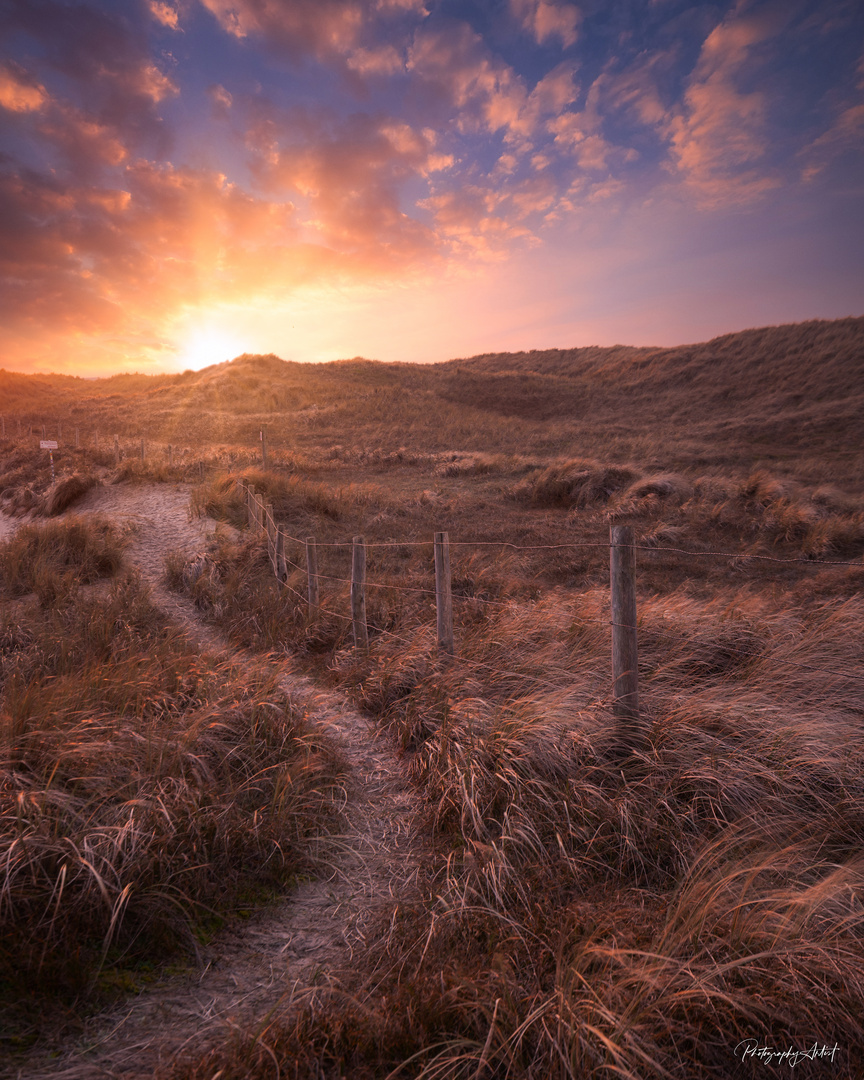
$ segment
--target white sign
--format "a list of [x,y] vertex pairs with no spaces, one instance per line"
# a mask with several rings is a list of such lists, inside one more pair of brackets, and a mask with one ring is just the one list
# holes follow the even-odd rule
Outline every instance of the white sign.
[[58,442],[51,440],[40,440],[40,448],[43,449],[53,450],[58,448]]

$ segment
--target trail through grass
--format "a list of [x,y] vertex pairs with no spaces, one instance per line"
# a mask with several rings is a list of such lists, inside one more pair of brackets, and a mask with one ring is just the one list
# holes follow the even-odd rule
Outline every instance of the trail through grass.
[[[285,893],[270,884],[250,892],[248,915],[221,931],[216,929],[197,945],[199,961],[187,974],[155,976],[139,966],[123,976],[138,996],[121,1002],[111,1013],[88,1020],[81,1035],[63,1040],[59,1057],[46,1058],[37,1048],[29,1063],[18,1061],[9,1075],[79,1078],[102,1076],[150,1076],[180,1051],[206,1047],[239,1025],[254,1024],[263,1014],[288,1009],[292,1000],[302,1001],[316,980],[349,965],[354,952],[365,947],[370,929],[394,895],[411,894],[417,887],[417,857],[423,846],[411,832],[416,809],[411,790],[388,743],[377,739],[369,726],[340,694],[323,691],[295,673],[284,657],[277,666],[235,651],[204,625],[191,602],[167,594],[161,582],[163,556],[169,548],[194,549],[202,540],[200,525],[188,519],[185,492],[168,489],[94,489],[83,509],[107,514],[130,533],[128,557],[151,586],[156,602],[165,603],[199,648],[209,650],[213,660],[252,681],[271,680],[273,693],[287,696],[290,710],[347,763],[337,804],[343,823],[334,831],[330,825],[308,851],[312,863]],[[280,796],[303,787],[305,770],[320,768],[313,757],[294,774],[288,764]],[[122,751],[117,732],[90,735],[106,740],[113,756]],[[247,855],[261,861],[250,846]]]

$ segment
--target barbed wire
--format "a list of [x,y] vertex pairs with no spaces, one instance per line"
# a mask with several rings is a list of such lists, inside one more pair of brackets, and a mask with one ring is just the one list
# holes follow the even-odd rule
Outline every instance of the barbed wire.
[[633,544],[634,549],[651,552],[664,551],[678,553],[696,557],[716,557],[763,561],[775,563],[801,564],[805,565],[856,566],[864,569],[864,560],[851,561],[831,560],[824,560],[812,558],[785,558],[747,553],[719,552],[714,551],[702,552],[679,548],[656,545]]
[[[664,545],[653,545],[633,543],[634,549],[642,551],[675,553],[697,558],[713,557],[810,566],[851,566],[864,568],[864,559],[854,560],[829,560],[812,557],[800,558],[788,558],[741,552],[713,551],[697,551]],[[502,540],[448,541],[449,547],[504,547],[516,551],[541,551],[608,548],[612,545],[610,541],[575,541],[559,544],[524,545]],[[364,541],[365,548],[377,548],[430,547],[435,541]],[[250,492],[251,496],[269,518],[274,528],[281,528],[283,537],[292,542],[305,546],[307,540],[296,537],[286,531],[283,526],[277,526],[266,502],[255,492]],[[316,541],[316,547],[343,548],[353,548],[353,541]]]
[[[652,552],[667,552],[695,557],[715,557],[793,565],[864,566],[861,561],[836,560],[820,560],[809,558],[785,558],[739,552],[702,552],[662,545],[633,544],[634,549]],[[712,648],[720,647],[725,651],[752,661],[774,663],[806,671],[864,683],[864,676],[849,672],[835,670],[778,657],[761,657],[748,650],[737,648],[733,645],[691,637],[691,643]],[[563,550],[588,547],[611,547],[609,542],[579,542],[557,545],[521,545],[500,541],[456,542],[450,546],[487,546],[506,547],[516,550]],[[503,677],[531,681],[549,687],[548,678],[536,678],[522,673],[505,670],[460,656],[460,662],[476,668],[482,668]],[[397,584],[365,581],[365,586],[432,596],[436,595],[435,590]],[[491,605],[502,608],[519,601],[514,598],[507,601],[489,601],[482,598],[456,595],[452,599]],[[637,629],[631,625],[589,616],[577,616],[580,622]],[[369,547],[429,547],[429,542],[384,542],[365,545]],[[352,579],[319,573],[320,579],[349,585],[353,584]],[[265,504],[253,493],[253,498],[266,515],[272,527],[277,528],[274,518]],[[408,646],[413,644],[406,639],[382,628],[377,631],[393,638]],[[284,562],[302,573],[306,569],[290,559],[283,553]],[[283,538],[305,546],[305,542],[282,531]],[[333,547],[354,547],[352,542],[319,545]],[[332,616],[352,621],[349,617],[330,612]],[[552,688],[571,689],[560,684],[552,684]],[[268,532],[268,549],[271,543]],[[300,597],[296,590],[290,590]]]
[[[748,650],[738,648],[726,642],[713,641],[703,638],[690,636],[688,642],[710,648],[718,648],[754,662],[777,663],[816,673],[864,682],[864,676],[802,663],[775,656],[771,657],[761,656]],[[560,684],[550,684],[548,680],[509,670],[502,669],[480,661],[475,661],[460,655],[458,661],[470,666],[483,668],[501,676],[525,680],[556,689],[568,690],[573,688]],[[588,616],[578,616],[580,622],[588,622],[610,627],[620,627],[639,630],[639,626]],[[379,626],[375,631],[395,638],[407,646],[413,646],[413,642]],[[353,623],[353,618],[319,607],[320,610],[345,621]],[[309,600],[283,581],[279,582],[306,604]],[[304,570],[299,565],[286,559],[288,564],[299,570]]]

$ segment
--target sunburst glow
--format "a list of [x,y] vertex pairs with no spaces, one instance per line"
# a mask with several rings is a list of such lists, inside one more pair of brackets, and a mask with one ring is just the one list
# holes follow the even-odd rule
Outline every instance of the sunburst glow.
[[227,332],[215,325],[194,328],[182,339],[178,351],[178,363],[182,368],[195,370],[231,359],[248,350],[240,336],[231,332]]
[[673,345],[756,326],[860,314],[864,283],[862,93],[864,6],[845,0],[663,0],[606,4],[567,0],[293,0],[37,0],[9,0],[0,19],[0,120],[5,134],[0,181],[0,299],[3,367],[79,374],[195,368],[243,353],[270,353],[298,362],[362,356],[383,360],[432,362],[489,351],[612,344]]

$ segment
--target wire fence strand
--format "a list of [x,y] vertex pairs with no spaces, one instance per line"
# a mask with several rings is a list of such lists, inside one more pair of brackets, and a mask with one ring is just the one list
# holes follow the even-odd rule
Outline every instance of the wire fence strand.
[[[864,567],[863,560],[829,560],[810,558],[787,558],[742,552],[700,551],[662,545],[633,544],[634,549],[651,553],[665,552],[697,558],[719,558],[810,567],[819,566]],[[804,663],[776,656],[762,656],[750,650],[690,635],[690,644],[720,649],[750,662],[764,662],[863,683],[864,675]],[[517,551],[556,551],[586,548],[610,548],[610,541],[583,542],[549,545],[523,545],[502,541],[450,541],[450,547],[502,547]],[[537,684],[547,689],[572,691],[574,685],[549,681],[549,670],[541,677],[506,669],[462,656],[458,661],[469,667],[490,672],[499,677]],[[267,534],[268,552],[272,544],[266,523],[270,524],[275,532],[277,526],[270,506],[256,493],[249,492],[260,513],[254,517],[256,525],[263,518],[265,525],[257,529]],[[387,582],[365,581],[367,587],[432,597],[437,596],[434,589]],[[452,599],[503,609],[519,603],[518,597],[497,601],[455,593]],[[433,541],[387,542],[365,543],[366,548],[433,548]],[[390,630],[374,626],[372,632],[394,640],[411,649],[415,642]],[[591,623],[607,627],[624,626],[609,619],[576,614],[575,618],[579,624]],[[316,579],[351,586],[352,579],[332,574],[318,573]],[[351,617],[318,605],[318,612],[351,624]],[[306,575],[307,568],[289,558],[283,549],[282,557],[286,566]],[[280,583],[302,604],[308,603],[308,598],[280,578]],[[316,542],[316,547],[351,548],[354,542]],[[283,540],[305,547],[306,541],[287,533],[281,525]],[[560,675],[569,674],[561,668]]]

